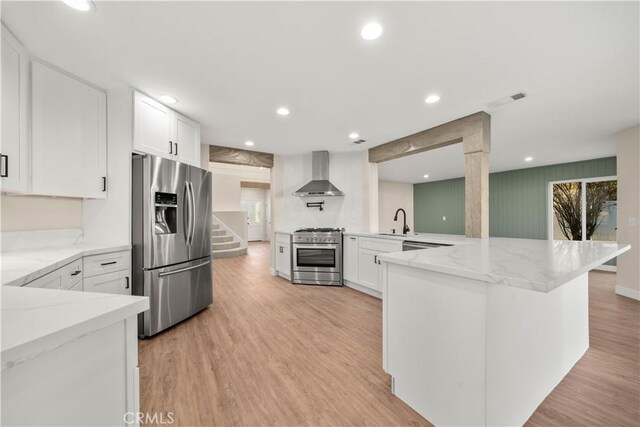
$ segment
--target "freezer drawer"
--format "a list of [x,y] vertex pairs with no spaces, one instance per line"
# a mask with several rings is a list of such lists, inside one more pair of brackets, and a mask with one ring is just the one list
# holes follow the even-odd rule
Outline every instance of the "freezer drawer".
[[142,338],[151,336],[174,325],[209,306],[212,302],[212,281],[211,260],[209,256],[194,261],[156,269],[144,271],[144,294],[150,298],[150,309],[140,315],[139,320],[139,334]]

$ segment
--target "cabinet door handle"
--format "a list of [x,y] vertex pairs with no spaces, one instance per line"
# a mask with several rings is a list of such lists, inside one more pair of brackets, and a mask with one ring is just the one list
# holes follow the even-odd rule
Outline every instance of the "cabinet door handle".
[[106,177],[102,177],[102,192],[106,192],[107,188],[107,179]]
[[125,287],[125,289],[129,289],[130,287],[130,280],[128,276],[126,277],[125,278],[126,282]]
[[178,144],[176,143],[174,143],[175,147],[175,154],[177,157],[178,153]]
[[377,255],[374,255],[374,263],[377,264],[378,263],[377,259]]
[[350,237],[351,240],[356,240],[356,237]]
[[0,177],[8,177],[8,155],[0,155]]
[[81,270],[76,270],[75,272],[71,273],[71,276],[76,276],[81,273]]
[[169,147],[170,149],[169,154],[173,154],[173,142],[171,141],[169,141]]
[[112,265],[117,263],[117,261],[110,261],[112,262],[101,263],[101,267],[102,266]]

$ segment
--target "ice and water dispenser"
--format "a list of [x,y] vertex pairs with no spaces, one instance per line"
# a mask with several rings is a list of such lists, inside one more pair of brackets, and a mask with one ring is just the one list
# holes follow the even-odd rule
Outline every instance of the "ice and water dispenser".
[[155,192],[155,234],[174,234],[177,230],[177,210],[178,206],[177,199],[177,194],[173,193]]

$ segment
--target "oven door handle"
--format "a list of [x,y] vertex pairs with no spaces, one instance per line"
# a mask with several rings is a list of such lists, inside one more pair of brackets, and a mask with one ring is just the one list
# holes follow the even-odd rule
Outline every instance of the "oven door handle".
[[294,248],[297,249],[338,249],[339,246],[335,244],[322,244],[306,245],[295,244],[294,242]]

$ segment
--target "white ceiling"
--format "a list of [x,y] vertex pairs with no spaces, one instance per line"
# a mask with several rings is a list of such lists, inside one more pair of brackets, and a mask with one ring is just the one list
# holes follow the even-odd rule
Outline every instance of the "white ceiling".
[[[236,2],[96,2],[97,10],[81,14],[60,2],[18,2],[2,1],[2,19],[34,55],[107,89],[131,85],[153,96],[169,93],[181,100],[176,109],[203,123],[203,143],[239,147],[249,138],[255,142],[254,150],[290,155],[318,149],[337,151],[362,150],[484,109],[492,115],[492,144],[491,167],[494,171],[613,155],[616,151],[610,134],[639,123],[639,2]],[[402,167],[381,164],[381,178],[412,182],[426,173],[437,179],[463,175],[462,162],[449,160],[451,149],[422,154],[423,161],[405,159]],[[374,19],[384,26],[384,34],[377,41],[365,41],[358,35],[362,24]],[[491,111],[485,104],[523,90],[530,95],[524,100]],[[353,130],[368,142],[356,147],[346,137]],[[435,105],[424,104],[424,98],[434,92],[443,98]],[[276,107],[287,105],[292,114],[284,118],[275,114]],[[535,156],[533,164],[522,163],[525,155]]]

